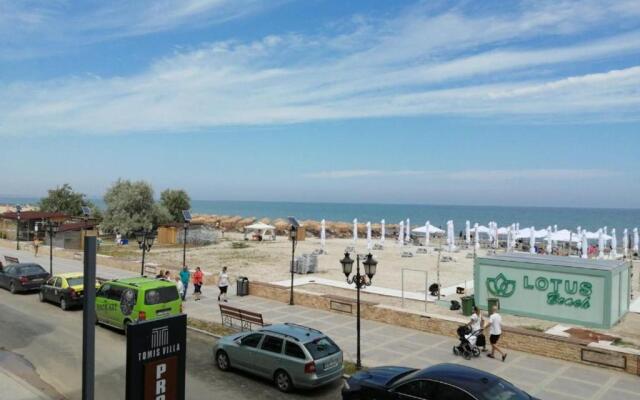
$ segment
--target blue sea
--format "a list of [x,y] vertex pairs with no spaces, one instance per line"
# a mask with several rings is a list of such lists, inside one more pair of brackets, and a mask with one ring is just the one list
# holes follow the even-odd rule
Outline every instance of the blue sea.
[[[442,205],[320,203],[280,202],[238,201],[218,201],[192,200],[192,212],[198,214],[238,215],[246,217],[267,218],[273,219],[294,216],[300,220],[313,220],[344,221],[349,222],[356,218],[362,223],[369,221],[373,223],[385,219],[387,224],[393,224],[409,218],[413,227],[424,225],[428,219],[432,225],[444,227],[449,219],[453,220],[457,230],[463,230],[466,220],[483,225],[495,220],[501,227],[517,222],[523,227],[534,226],[540,229],[555,225],[560,229],[564,228],[574,230],[578,226],[594,231],[601,227],[616,228],[620,235],[623,229],[640,226],[640,209],[572,208],[540,207],[470,206]],[[0,204],[36,204],[37,198],[0,197]],[[103,200],[92,200],[100,207],[104,208]]]

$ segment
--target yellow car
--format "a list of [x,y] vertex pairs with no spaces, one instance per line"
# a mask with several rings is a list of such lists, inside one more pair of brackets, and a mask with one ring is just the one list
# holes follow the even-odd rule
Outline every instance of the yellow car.
[[53,276],[46,281],[42,286],[39,296],[41,302],[52,302],[60,305],[61,309],[66,310],[74,306],[82,306],[83,302],[83,273],[73,272],[75,273],[66,273]]

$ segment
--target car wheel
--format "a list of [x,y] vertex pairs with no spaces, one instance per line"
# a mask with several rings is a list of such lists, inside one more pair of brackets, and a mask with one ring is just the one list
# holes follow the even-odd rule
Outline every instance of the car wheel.
[[229,358],[226,352],[221,350],[217,352],[216,357],[216,363],[218,367],[221,371],[228,371],[231,367]]
[[44,294],[41,290],[39,293],[39,298],[40,302],[45,302],[45,299]]
[[291,391],[293,387],[290,376],[286,372],[282,370],[277,370],[274,376],[274,381],[278,389],[282,392],[287,393]]
[[61,298],[60,301],[60,306],[63,311],[69,310],[68,309],[68,305],[66,300],[64,299],[66,298]]
[[15,289],[15,285],[12,281],[10,284],[10,291],[12,294],[16,294],[17,292],[16,287]]

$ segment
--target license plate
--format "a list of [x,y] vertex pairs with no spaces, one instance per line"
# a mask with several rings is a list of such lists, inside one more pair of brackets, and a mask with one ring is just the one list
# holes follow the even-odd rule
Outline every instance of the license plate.
[[324,363],[324,370],[326,370],[334,368],[339,364],[338,360],[334,360],[326,363]]
[[42,278],[35,278],[37,279],[32,279],[31,282],[41,282],[45,280]]
[[159,311],[157,312],[157,316],[168,316],[170,314],[170,310],[165,310],[163,311]]

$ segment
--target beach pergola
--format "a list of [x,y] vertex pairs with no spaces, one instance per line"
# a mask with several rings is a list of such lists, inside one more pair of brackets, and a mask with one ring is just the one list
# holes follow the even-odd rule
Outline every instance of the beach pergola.
[[249,233],[253,233],[253,235],[258,235],[263,240],[267,239],[271,240],[275,240],[276,237],[275,232],[275,226],[259,222],[245,227],[245,240]]

